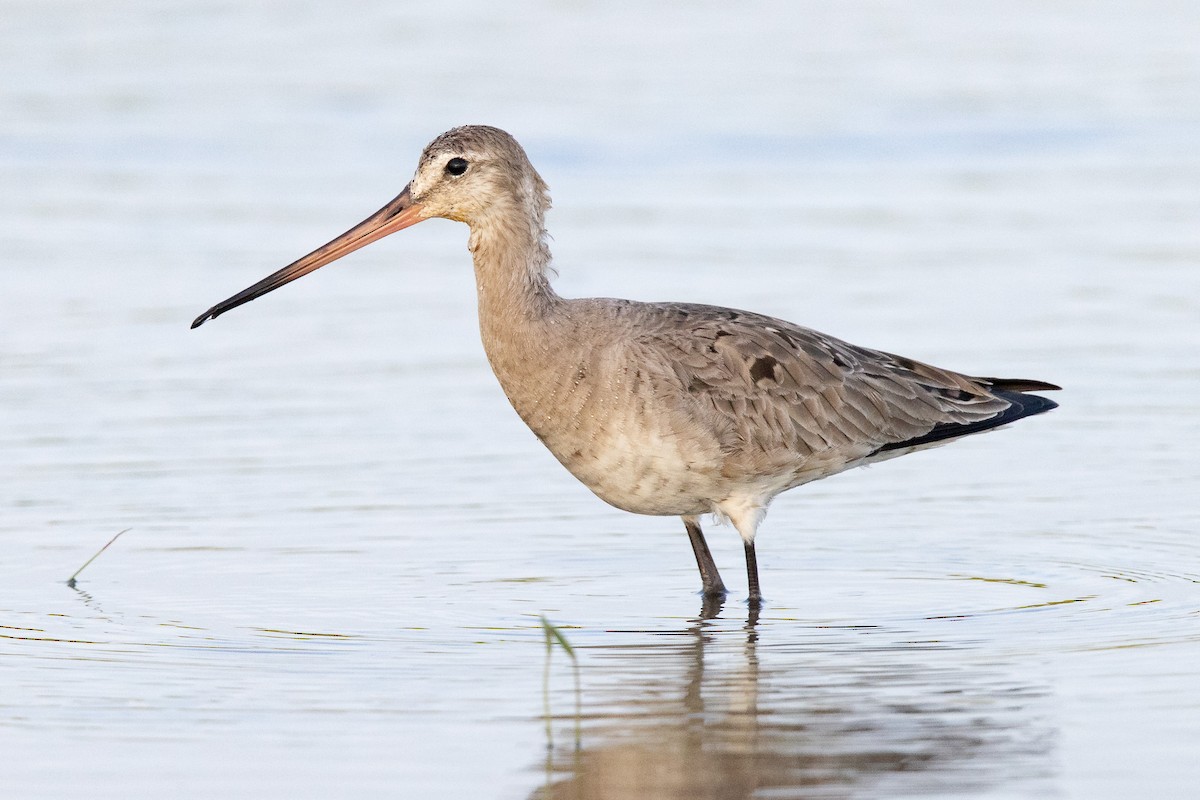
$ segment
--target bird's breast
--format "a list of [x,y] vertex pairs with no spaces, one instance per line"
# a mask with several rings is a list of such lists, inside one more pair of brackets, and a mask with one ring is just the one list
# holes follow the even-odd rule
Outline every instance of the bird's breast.
[[570,369],[541,370],[535,377],[527,366],[519,377],[496,368],[501,385],[516,411],[552,454],[576,477],[603,500],[626,511],[654,515],[704,514],[712,509],[723,460],[718,441],[699,428],[636,367],[601,355],[570,360]]

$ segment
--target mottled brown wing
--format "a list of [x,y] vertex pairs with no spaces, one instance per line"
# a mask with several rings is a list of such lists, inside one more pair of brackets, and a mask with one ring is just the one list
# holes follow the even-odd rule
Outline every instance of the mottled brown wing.
[[701,305],[655,305],[661,324],[642,327],[639,339],[669,360],[669,367],[704,414],[712,413],[713,429],[734,440],[723,443],[731,450],[750,450],[771,453],[784,448],[801,458],[834,450],[849,462],[893,445],[925,436],[939,426],[966,426],[1001,415],[1011,403],[989,392],[986,379],[975,379],[887,353],[858,347],[803,327],[757,314]]

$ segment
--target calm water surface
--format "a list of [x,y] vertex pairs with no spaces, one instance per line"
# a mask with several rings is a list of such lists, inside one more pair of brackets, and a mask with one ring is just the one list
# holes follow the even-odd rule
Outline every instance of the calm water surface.
[[[1200,48],[1198,7],[1188,3],[770,4],[697,4],[685,16],[588,2],[462,3],[445,8],[365,1],[319,11],[284,3],[194,3],[7,2],[0,25],[0,713],[4,797],[448,797],[546,798],[1189,797],[1200,778],[1200,410]],[[714,302],[773,313],[849,339],[969,372],[1042,378],[1066,385],[1060,410],[999,433],[809,486],[779,499],[760,536],[767,607],[749,616],[736,533],[714,528],[708,537],[735,593],[723,608],[701,608],[694,563],[679,521],[629,516],[603,505],[565,473],[508,409],[479,348],[465,228],[442,221],[419,226],[193,332],[193,316],[342,231],[397,193],[432,135],[464,121],[498,124],[517,134],[552,187],[559,292]],[[541,614],[563,627],[582,666],[578,715],[569,661],[556,651],[546,681]],[[116,531],[131,529],[68,589],[63,580]]]

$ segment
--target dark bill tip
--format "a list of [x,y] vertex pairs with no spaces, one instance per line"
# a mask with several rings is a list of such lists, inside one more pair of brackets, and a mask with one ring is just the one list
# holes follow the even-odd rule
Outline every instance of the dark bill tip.
[[205,322],[218,316],[220,312],[219,312],[214,309],[210,309],[196,318],[190,325],[190,329],[194,329],[200,326]]

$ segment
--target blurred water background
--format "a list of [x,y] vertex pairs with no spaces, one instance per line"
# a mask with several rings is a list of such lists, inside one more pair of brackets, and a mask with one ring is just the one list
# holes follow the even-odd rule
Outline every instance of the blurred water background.
[[[553,798],[1186,797],[1200,781],[1200,409],[1200,6],[1186,2],[699,2],[681,6],[565,0],[506,3],[9,1],[0,4],[0,775],[5,798],[288,797]],[[777,500],[758,542],[768,607],[749,617],[737,534],[714,527],[708,537],[735,593],[716,617],[702,617],[694,562],[679,520],[631,517],[601,504],[559,467],[508,408],[479,347],[465,227],[437,220],[389,239],[194,332],[193,316],[348,228],[400,191],[429,138],[463,122],[500,125],[519,137],[555,194],[550,222],[562,293],[711,302],[761,311],[952,369],[1061,382],[1060,410],[1007,430],[802,488]],[[581,714],[562,652],[544,686],[542,613],[562,627],[581,661]],[[115,532],[132,529],[68,588],[62,581]]]

